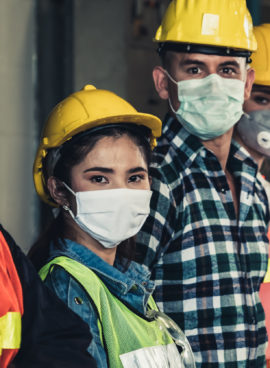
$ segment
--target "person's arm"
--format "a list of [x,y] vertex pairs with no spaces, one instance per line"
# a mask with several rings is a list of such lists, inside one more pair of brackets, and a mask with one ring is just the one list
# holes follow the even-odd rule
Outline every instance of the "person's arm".
[[97,321],[98,315],[87,294],[80,284],[73,278],[62,268],[56,265],[50,273],[49,273],[44,281],[47,286],[71,309],[83,319],[88,325],[92,336],[92,340],[88,348],[88,352],[94,357],[98,368],[108,368],[107,360],[107,356],[102,344],[100,337],[100,334]]
[[86,350],[91,341],[91,337],[88,326],[74,313],[65,306],[63,302],[56,297],[42,282],[31,263],[16,244],[10,235],[0,226],[0,230],[3,234],[10,248],[17,271],[22,285],[23,295],[24,313],[22,319],[22,334],[21,347],[12,364],[17,368],[92,368],[96,368],[96,364],[94,360]]

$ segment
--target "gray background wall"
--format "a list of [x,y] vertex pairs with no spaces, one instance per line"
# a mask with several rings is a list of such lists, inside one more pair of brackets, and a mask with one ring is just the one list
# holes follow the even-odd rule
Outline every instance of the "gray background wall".
[[38,210],[32,182],[32,163],[37,141],[37,133],[35,117],[35,94],[36,72],[35,33],[35,0],[0,0],[0,7],[0,109],[1,113],[0,128],[0,196],[1,200],[0,211],[0,221],[12,234],[25,249],[36,234],[38,221]]

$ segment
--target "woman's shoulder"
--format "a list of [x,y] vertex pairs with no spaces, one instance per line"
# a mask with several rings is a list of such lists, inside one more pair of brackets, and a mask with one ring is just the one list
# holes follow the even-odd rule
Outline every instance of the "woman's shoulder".
[[65,269],[60,266],[54,266],[50,273],[47,276],[44,282],[72,311],[82,318],[83,321],[87,323],[91,332],[93,338],[91,343],[88,348],[88,352],[93,356],[98,363],[98,366],[102,366],[106,367],[106,355],[101,343],[97,321],[98,321],[98,316],[95,308],[92,304],[90,299],[84,288],[79,281],[74,279]]

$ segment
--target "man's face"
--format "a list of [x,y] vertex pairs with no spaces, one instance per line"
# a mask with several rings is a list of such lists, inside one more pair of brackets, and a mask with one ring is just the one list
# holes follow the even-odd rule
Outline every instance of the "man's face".
[[[228,78],[241,80],[245,82],[245,100],[249,97],[254,77],[254,72],[252,68],[247,70],[245,58],[239,57],[213,55],[185,53],[170,52],[167,56],[168,64],[167,71],[175,81],[181,81],[191,79],[201,79],[206,77],[211,74],[216,74],[223,78]],[[161,98],[166,99],[170,98],[173,107],[176,111],[180,105],[180,101],[178,100],[177,85],[170,80],[162,67],[156,67],[153,72],[154,79],[156,88]],[[158,85],[158,79],[160,83]]]
[[244,106],[244,110],[245,112],[249,112],[257,110],[270,110],[270,86],[266,86],[258,85],[254,84],[252,89],[251,94],[249,99],[245,101]]

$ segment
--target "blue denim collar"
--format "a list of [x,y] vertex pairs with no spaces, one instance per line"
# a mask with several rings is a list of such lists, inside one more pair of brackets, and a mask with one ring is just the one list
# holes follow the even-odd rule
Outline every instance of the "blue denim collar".
[[154,282],[150,278],[150,273],[146,267],[135,262],[131,262],[127,270],[125,270],[120,262],[116,260],[114,266],[110,265],[90,250],[84,246],[68,239],[63,240],[65,241],[59,241],[59,249],[52,245],[50,251],[50,259],[60,256],[66,256],[75,260],[92,269],[96,273],[114,295],[124,298],[122,297],[128,294],[132,290],[133,292],[137,290],[140,295],[145,295],[145,299],[143,303],[146,303],[154,288]]

